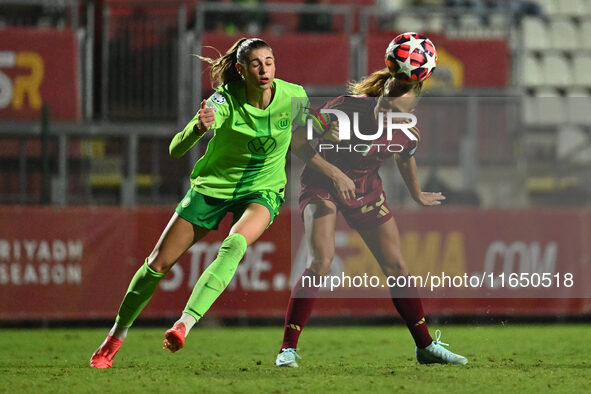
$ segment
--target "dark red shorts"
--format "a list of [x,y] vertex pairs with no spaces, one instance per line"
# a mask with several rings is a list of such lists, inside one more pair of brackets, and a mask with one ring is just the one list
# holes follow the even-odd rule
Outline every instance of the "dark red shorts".
[[334,203],[345,219],[348,224],[352,229],[359,230],[376,227],[386,222],[393,217],[391,211],[386,202],[386,197],[383,189],[380,193],[375,193],[376,197],[362,202],[362,204],[348,205],[335,196],[330,192],[323,188],[302,185],[302,189],[299,196],[299,202],[300,214],[303,219],[304,209],[309,203],[320,200],[328,200]]

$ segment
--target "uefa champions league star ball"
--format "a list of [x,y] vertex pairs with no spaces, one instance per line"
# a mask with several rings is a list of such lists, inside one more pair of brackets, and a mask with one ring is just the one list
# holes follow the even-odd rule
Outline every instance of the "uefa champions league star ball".
[[391,74],[401,81],[409,83],[418,83],[423,81],[430,77],[437,64],[437,52],[433,43],[428,38],[421,34],[412,32],[408,32],[399,35],[391,41],[387,48],[385,56],[385,63]]

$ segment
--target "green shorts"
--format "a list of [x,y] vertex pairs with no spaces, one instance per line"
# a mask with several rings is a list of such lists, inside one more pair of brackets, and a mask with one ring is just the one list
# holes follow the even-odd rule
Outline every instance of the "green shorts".
[[269,210],[270,216],[270,220],[268,226],[270,226],[274,219],[279,213],[279,208],[284,201],[280,194],[269,191],[254,192],[237,198],[224,200],[207,196],[197,192],[191,188],[175,209],[178,215],[191,223],[210,230],[217,230],[219,224],[229,211],[233,213],[236,221],[251,202],[263,205]]

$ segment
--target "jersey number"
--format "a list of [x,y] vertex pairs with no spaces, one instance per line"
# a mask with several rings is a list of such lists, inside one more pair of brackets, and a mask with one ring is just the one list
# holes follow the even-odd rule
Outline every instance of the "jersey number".
[[[384,193],[381,193],[380,198],[381,199],[374,204],[367,204],[361,207],[361,212],[363,213],[367,213],[377,208],[381,207],[385,200],[385,197]],[[389,212],[387,208],[383,207],[387,214]]]

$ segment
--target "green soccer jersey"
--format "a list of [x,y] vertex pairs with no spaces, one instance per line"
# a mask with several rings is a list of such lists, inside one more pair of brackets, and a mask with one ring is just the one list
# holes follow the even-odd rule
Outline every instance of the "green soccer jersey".
[[[302,126],[305,124],[305,109],[303,104],[308,100],[296,100],[292,109],[292,98],[307,98],[306,93],[301,86],[274,79],[273,84],[275,91],[272,101],[266,109],[260,109],[247,104],[244,81],[238,81],[221,85],[207,101],[207,105],[215,110],[215,121],[211,128],[215,130],[213,138],[209,141],[206,152],[195,165],[191,175],[191,186],[195,191],[208,196],[221,199],[237,198],[255,191],[272,191],[283,196],[284,188],[287,181],[285,169],[286,157],[291,138],[292,122]],[[199,139],[192,130],[199,120],[197,115],[172,140],[170,150],[177,155],[183,154],[191,148]]]

